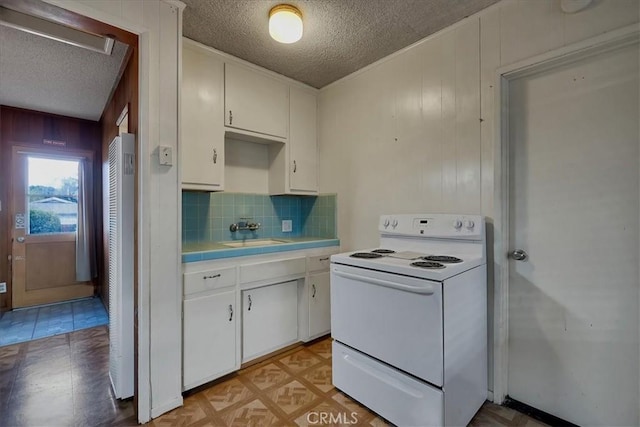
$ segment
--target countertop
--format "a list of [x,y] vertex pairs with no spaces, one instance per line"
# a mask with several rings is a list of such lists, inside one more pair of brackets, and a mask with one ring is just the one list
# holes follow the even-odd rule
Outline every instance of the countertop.
[[273,238],[276,240],[283,241],[283,243],[273,244],[262,246],[230,247],[221,242],[209,242],[183,243],[182,248],[182,262],[185,263],[216,259],[281,252],[322,247],[339,246],[340,242],[339,239],[332,239],[317,237],[295,237],[291,238]]

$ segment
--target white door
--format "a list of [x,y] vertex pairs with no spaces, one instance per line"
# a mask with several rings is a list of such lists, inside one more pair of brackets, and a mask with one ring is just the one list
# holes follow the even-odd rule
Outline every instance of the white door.
[[289,152],[290,156],[290,165],[289,172],[291,191],[305,191],[314,193],[318,192],[317,175],[317,114],[316,95],[293,87],[290,90],[290,108],[291,114]]
[[510,186],[510,251],[521,249],[529,255],[524,261],[510,260],[509,293],[509,345],[508,396],[578,425],[639,425],[638,403],[639,399],[639,128],[638,44],[511,81],[509,87]]
[[186,299],[184,303],[183,340],[183,388],[186,390],[209,381],[234,369],[236,362],[236,316],[235,307],[236,291],[226,291],[218,294]]
[[310,294],[309,305],[309,336],[314,337],[328,333],[331,327],[330,310],[330,273],[328,272],[317,273],[309,276],[309,290]]
[[248,290],[242,292],[242,305],[243,313],[242,326],[243,336],[242,359],[245,362],[296,342],[298,337],[297,298],[297,281],[290,281],[284,283]]
[[283,82],[247,68],[225,62],[225,126],[286,138],[288,134],[289,116],[289,87]]
[[218,191],[223,189],[224,169],[224,72],[224,64],[222,60],[207,51],[185,44],[183,51],[183,68],[181,97],[182,119],[181,129],[183,146],[180,153],[182,165],[182,182],[185,189]]

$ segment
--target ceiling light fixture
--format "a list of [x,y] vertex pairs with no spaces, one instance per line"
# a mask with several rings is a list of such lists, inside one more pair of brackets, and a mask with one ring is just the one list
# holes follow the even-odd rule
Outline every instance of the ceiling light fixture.
[[281,4],[272,8],[269,13],[269,32],[272,38],[278,42],[288,44],[296,42],[301,39],[303,32],[302,14],[301,14],[300,10],[293,6],[285,4]]

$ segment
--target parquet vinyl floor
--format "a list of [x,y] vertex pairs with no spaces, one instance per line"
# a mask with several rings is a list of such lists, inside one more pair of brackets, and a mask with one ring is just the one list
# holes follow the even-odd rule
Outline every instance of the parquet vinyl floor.
[[[187,426],[192,427],[215,426],[318,426],[327,425],[388,426],[387,422],[333,387],[331,383],[331,342],[328,337],[309,344],[301,345],[185,394],[184,405],[150,422],[151,427]],[[111,391],[108,373],[109,342],[106,325],[29,342],[0,347],[0,427],[107,426],[137,426],[132,400],[118,402]],[[503,426],[539,427],[544,425],[516,411],[486,402],[469,425],[474,427]]]

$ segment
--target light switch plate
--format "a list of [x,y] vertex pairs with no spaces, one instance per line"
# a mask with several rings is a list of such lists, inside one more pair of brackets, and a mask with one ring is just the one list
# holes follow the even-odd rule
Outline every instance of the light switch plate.
[[6,282],[2,282],[1,284],[0,282],[0,293],[6,293],[7,291],[7,289]]
[[282,223],[282,232],[291,232],[292,230],[292,220],[283,220]]

